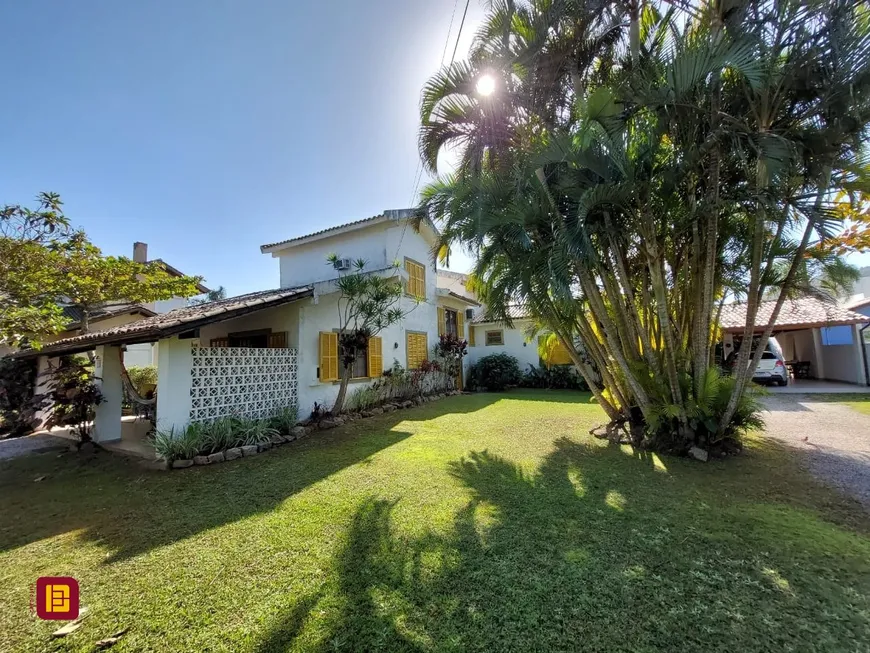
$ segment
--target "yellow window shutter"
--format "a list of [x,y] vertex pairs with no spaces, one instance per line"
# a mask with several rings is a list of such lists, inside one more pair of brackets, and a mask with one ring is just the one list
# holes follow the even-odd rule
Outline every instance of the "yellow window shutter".
[[407,346],[407,369],[418,369],[424,361],[428,359],[427,334],[407,333],[406,348]]
[[269,340],[268,344],[269,348],[287,348],[287,332],[275,332],[270,334],[269,335]]
[[331,332],[320,332],[320,374],[319,378],[321,382],[330,381],[338,380],[338,334]]
[[561,341],[558,341],[553,349],[551,356],[551,364],[558,365],[570,364],[573,362],[567,349]]
[[408,275],[408,279],[406,289],[407,293],[416,297],[425,297],[425,267],[415,262],[405,259],[405,269]]
[[446,313],[444,307],[437,307],[437,314],[438,332],[439,336],[446,334]]
[[413,264],[410,260],[405,260],[405,269],[408,275],[408,278],[406,282],[406,292],[409,294],[414,295],[414,276],[412,268]]
[[417,265],[418,283],[418,296],[425,297],[426,293],[425,282],[425,267],[422,265]]
[[458,337],[461,341],[465,339],[465,334],[464,315],[462,310],[457,310],[457,329]]
[[468,336],[468,342],[469,346],[475,346],[475,329],[472,323],[469,325]]
[[382,345],[382,339],[379,337],[371,337],[368,342],[368,375],[371,377],[378,377],[382,376],[383,368]]

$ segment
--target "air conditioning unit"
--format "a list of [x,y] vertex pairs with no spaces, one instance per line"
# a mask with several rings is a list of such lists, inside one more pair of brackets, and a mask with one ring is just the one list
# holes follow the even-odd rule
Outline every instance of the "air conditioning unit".
[[352,265],[352,260],[349,258],[339,258],[334,261],[334,268],[339,271],[350,270]]
[[474,313],[473,309],[469,308],[465,310],[465,319],[470,320],[474,317]]

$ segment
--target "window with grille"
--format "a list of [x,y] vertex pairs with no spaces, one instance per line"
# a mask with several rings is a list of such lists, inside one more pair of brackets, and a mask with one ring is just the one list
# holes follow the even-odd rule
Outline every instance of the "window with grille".
[[487,346],[504,345],[503,330],[492,330],[490,331],[486,331],[485,336],[485,343]]

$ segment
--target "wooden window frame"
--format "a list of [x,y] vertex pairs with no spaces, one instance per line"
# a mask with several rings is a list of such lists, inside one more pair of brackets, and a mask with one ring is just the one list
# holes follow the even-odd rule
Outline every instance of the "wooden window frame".
[[[504,332],[502,328],[497,330],[489,330],[485,331],[484,338],[484,342],[485,346],[504,346]],[[500,342],[490,342],[490,334],[498,334]]]
[[450,335],[450,322],[449,318],[451,313],[454,315],[455,337],[462,340],[462,336],[459,331],[459,310],[445,307],[444,312],[445,319],[444,332],[446,335]]

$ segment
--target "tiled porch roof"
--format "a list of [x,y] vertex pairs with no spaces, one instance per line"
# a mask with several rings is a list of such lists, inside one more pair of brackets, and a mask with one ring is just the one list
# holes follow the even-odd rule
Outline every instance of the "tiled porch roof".
[[[870,322],[870,318],[832,303],[826,302],[814,297],[786,299],[776,320],[775,328],[781,330],[792,330],[830,326],[860,324]],[[746,317],[746,304],[742,303],[724,304],[720,318],[720,325],[723,330],[731,332],[740,332],[744,328]],[[763,330],[769,323],[776,301],[765,301],[760,303],[755,322],[756,331]]]
[[313,295],[313,286],[299,287],[261,291],[178,309],[131,323],[60,340],[53,342],[39,350],[26,350],[18,353],[15,357],[30,357],[43,354],[68,354],[86,351],[100,345],[115,345],[151,342],[210,324],[299,300]]
[[[508,315],[512,321],[513,320],[530,319],[531,317],[525,307],[517,305],[508,307]],[[471,324],[499,323],[500,321],[485,313],[482,313],[471,320]]]
[[[94,309],[90,312],[89,319],[92,324],[97,321],[120,315],[129,314],[138,314],[148,317],[155,315],[155,312],[141,305],[123,301],[109,302],[101,306]],[[62,307],[64,317],[70,321],[65,328],[69,330],[75,329],[79,324],[83,316],[81,309],[76,306],[66,305]]]

